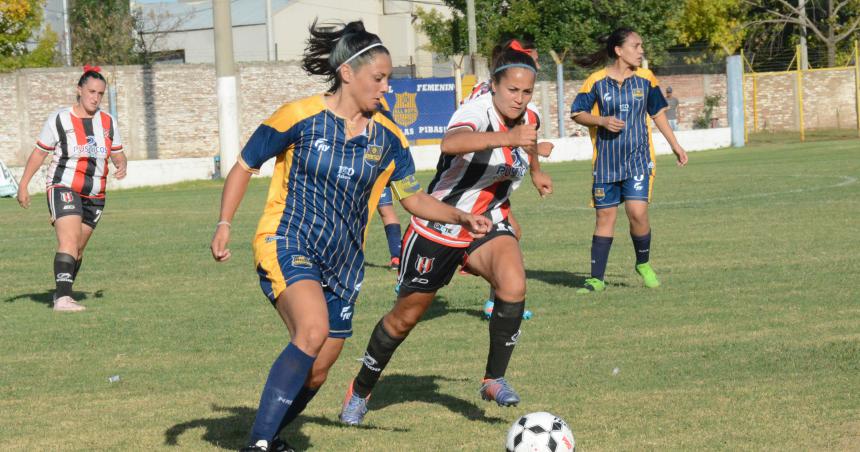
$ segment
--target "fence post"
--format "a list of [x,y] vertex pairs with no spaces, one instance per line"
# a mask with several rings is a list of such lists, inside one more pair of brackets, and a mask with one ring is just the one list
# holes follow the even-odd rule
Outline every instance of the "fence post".
[[563,61],[553,49],[549,52],[556,64],[557,105],[558,138],[565,138],[565,117],[566,107],[564,99],[564,84]]
[[795,60],[797,61],[796,79],[797,89],[798,113],[800,133],[800,141],[805,142],[805,131],[803,105],[803,83],[802,79],[803,73],[800,62],[801,50],[800,45],[796,45],[796,56]]
[[743,65],[741,56],[737,55],[727,57],[727,105],[729,125],[731,129],[732,145],[735,147],[743,147],[745,142],[744,137],[743,82]]
[[854,51],[855,73],[855,109],[857,122],[858,136],[860,138],[860,46],[858,46],[858,40],[854,40]]
[[744,133],[744,142],[748,142],[748,129],[746,123],[745,115],[747,103],[746,94],[746,76],[745,59],[743,49],[741,49],[740,52],[741,67],[742,79],[741,84],[742,102],[742,106],[744,113],[743,129]]

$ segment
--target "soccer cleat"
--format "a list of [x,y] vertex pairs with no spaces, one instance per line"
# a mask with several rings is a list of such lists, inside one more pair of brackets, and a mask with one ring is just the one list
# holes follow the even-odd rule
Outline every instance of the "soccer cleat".
[[584,286],[576,291],[577,294],[588,294],[594,292],[601,292],[605,290],[605,282],[599,279],[595,278],[589,278],[584,281]]
[[400,265],[400,258],[395,256],[391,258],[389,266],[389,269],[393,271],[399,271]]
[[339,417],[342,422],[348,425],[356,426],[361,424],[365,415],[368,410],[367,405],[370,395],[366,398],[360,397],[354,393],[353,389],[354,381],[350,383],[350,384],[343,403],[342,410]]
[[484,305],[482,310],[483,318],[488,320],[491,318],[494,306],[494,301],[492,300],[487,300]]
[[500,406],[515,406],[520,402],[520,398],[511,386],[507,382],[503,377],[495,379],[483,379],[481,387],[479,391],[483,400],[494,401]]
[[275,445],[274,442],[270,445],[268,441],[264,440],[259,440],[254,443],[240,449],[239,452],[268,452],[276,450],[270,447]]
[[58,298],[54,300],[53,307],[53,311],[64,312],[77,312],[84,311],[86,308],[78,303],[73,299],[69,296],[64,296]]
[[296,449],[288,443],[282,439],[277,436],[273,441],[271,445],[269,450],[272,452],[296,452]]
[[648,262],[635,265],[635,270],[642,278],[645,286],[649,288],[656,288],[660,286],[660,282],[657,278],[656,274]]

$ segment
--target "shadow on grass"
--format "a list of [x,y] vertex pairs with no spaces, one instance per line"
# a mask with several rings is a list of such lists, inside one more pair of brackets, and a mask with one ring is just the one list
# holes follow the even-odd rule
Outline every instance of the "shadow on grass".
[[[12,296],[4,300],[7,303],[13,303],[22,300],[28,300],[37,303],[45,304],[47,308],[52,308],[53,304],[53,299],[54,289],[49,289],[43,292],[37,292]],[[81,292],[77,291],[73,292],[72,297],[77,301],[84,301],[90,299],[96,299],[103,298],[104,294],[104,289],[100,289],[95,292]]]
[[[204,429],[202,439],[216,447],[232,450],[237,450],[245,446],[256,414],[256,409],[248,407],[225,407],[212,405],[211,409],[215,413],[224,413],[222,417],[216,417],[197,419],[177,424],[165,431],[165,445],[172,446],[180,446],[179,437],[189,430],[198,429]],[[311,416],[301,415],[288,426],[284,430],[280,436],[288,441],[290,445],[300,450],[308,449],[312,444],[309,437],[301,432],[303,424],[315,424],[327,427],[350,428],[355,428],[367,430],[382,430],[396,432],[407,432],[407,429],[393,429],[369,426],[348,427],[338,421],[319,416]]]
[[446,297],[442,296],[437,296],[422,317],[421,321],[424,322],[432,320],[450,314],[462,313],[481,319],[483,318],[482,314],[483,300],[476,300],[475,307],[471,308],[461,307],[452,307]]
[[564,271],[531,270],[526,269],[526,275],[527,279],[535,279],[551,285],[556,285],[571,288],[578,288],[582,287],[586,279],[590,277],[590,274],[582,273],[576,273]]
[[[465,379],[455,379],[437,375],[416,376],[412,375],[395,374],[384,376],[377,387],[368,406],[372,412],[376,410],[381,410],[394,405],[411,402],[421,402],[443,406],[452,412],[460,415],[469,420],[490,423],[506,423],[507,420],[495,417],[486,416],[483,409],[474,403],[451,395],[440,392],[439,381],[472,381]],[[471,396],[478,398],[477,390]]]

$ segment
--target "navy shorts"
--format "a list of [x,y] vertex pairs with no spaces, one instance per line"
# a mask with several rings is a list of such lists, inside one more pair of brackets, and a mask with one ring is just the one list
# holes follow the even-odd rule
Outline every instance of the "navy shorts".
[[625,201],[639,201],[650,202],[653,180],[653,176],[648,174],[644,174],[620,181],[605,183],[594,183],[592,190],[592,207],[599,209],[612,207],[616,206]]
[[313,258],[294,250],[285,250],[277,246],[277,240],[266,241],[266,237],[258,238],[259,242],[255,244],[258,263],[257,270],[259,276],[261,289],[272,304],[276,303],[278,296],[285,290],[288,285],[301,280],[313,280],[321,284],[327,305],[329,320],[329,337],[336,338],[347,338],[352,336],[352,321],[354,305],[336,294],[322,281],[321,272],[318,265]]
[[390,189],[387,185],[383,190],[379,199],[378,206],[389,206],[393,205],[393,197]]

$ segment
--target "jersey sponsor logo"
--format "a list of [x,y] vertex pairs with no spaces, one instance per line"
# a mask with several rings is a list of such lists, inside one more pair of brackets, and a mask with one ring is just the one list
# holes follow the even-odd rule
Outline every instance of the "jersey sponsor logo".
[[594,198],[599,200],[604,198],[605,196],[605,192],[603,188],[601,187],[596,187],[598,188],[594,188]]
[[317,151],[322,152],[326,152],[330,150],[331,146],[325,138],[317,138],[319,139],[315,140],[313,146]]
[[351,317],[353,313],[352,312],[352,305],[348,305],[350,306],[343,307],[340,313],[340,316],[341,320],[349,320]]
[[351,167],[345,166],[339,166],[338,171],[338,175],[337,177],[341,179],[351,179],[354,174],[355,174],[355,170]]
[[605,104],[610,102],[612,101],[612,97],[610,93],[605,93],[603,96],[603,101]]
[[423,256],[419,254],[415,264],[415,268],[419,273],[419,274],[423,275],[432,271],[433,265],[435,258],[431,258]]
[[104,146],[99,146],[96,141],[94,136],[87,136],[87,143],[84,145],[77,145],[73,146],[73,152],[79,155],[85,155],[90,157],[107,156],[107,148]]
[[446,224],[435,222],[428,224],[432,229],[436,230],[445,235],[454,235],[454,228]]
[[73,196],[71,192],[61,192],[60,196],[62,201],[65,203],[71,203],[73,200]]
[[634,88],[632,93],[633,93],[634,100],[642,100],[644,97],[644,90],[641,88]]
[[417,120],[419,112],[416,101],[417,93],[410,93],[395,93],[396,100],[393,112],[393,116],[398,125],[405,127],[412,125]]
[[373,166],[379,163],[381,159],[382,155],[382,147],[377,145],[369,145],[365,153],[364,158],[365,163],[371,166]]
[[644,175],[640,175],[638,176],[634,176],[633,179],[635,181],[634,185],[634,189],[637,191],[641,191],[643,188]]
[[366,350],[365,353],[361,361],[363,365],[372,371],[377,372],[381,372],[381,370],[376,359],[371,356]]
[[293,255],[291,261],[292,267],[297,268],[301,268],[308,269],[312,268],[313,264],[311,260],[307,256],[299,255]]
[[528,165],[524,163],[518,151],[511,152],[512,162],[511,166],[504,165],[499,167],[497,170],[496,177],[498,179],[507,177],[520,178],[524,177]]
[[621,104],[619,107],[620,111],[623,112],[628,112],[629,110],[629,104]]

